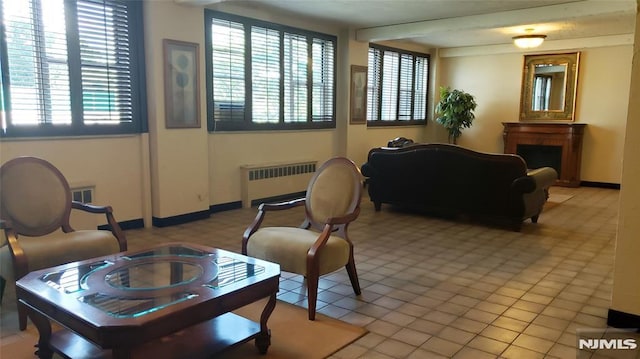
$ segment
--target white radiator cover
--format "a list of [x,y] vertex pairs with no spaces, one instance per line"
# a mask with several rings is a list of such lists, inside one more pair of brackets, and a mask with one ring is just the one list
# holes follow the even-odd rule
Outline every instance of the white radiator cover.
[[[95,230],[100,225],[106,223],[106,217],[102,214],[94,214],[79,210],[71,210],[70,223],[75,230]],[[70,183],[72,198],[73,200],[77,200],[81,202],[102,205],[101,203],[95,203],[95,197],[96,191],[95,184],[86,182],[76,182]]]
[[242,208],[250,208],[253,200],[285,195],[293,193],[305,191],[311,178],[315,172],[318,160],[301,160],[297,161],[277,162],[241,165]]

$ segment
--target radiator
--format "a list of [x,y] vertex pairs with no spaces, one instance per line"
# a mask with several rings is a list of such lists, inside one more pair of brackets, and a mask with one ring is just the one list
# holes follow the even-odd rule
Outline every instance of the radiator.
[[283,163],[248,164],[240,166],[241,170],[242,204],[243,208],[248,208],[261,200],[305,191],[310,180],[316,170],[317,160],[303,160]]
[[[106,222],[105,216],[103,215],[94,214],[78,210],[72,210],[70,218],[71,225],[74,229],[79,230],[91,229],[94,230],[101,224]],[[95,203],[95,185],[85,181],[82,182],[74,182],[70,183],[72,200],[84,203]],[[103,203],[97,203],[101,205]]]

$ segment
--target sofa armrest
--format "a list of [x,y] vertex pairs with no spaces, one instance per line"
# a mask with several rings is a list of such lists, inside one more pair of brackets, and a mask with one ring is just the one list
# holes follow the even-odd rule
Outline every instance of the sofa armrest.
[[550,167],[543,167],[537,169],[529,170],[526,176],[533,178],[536,185],[536,190],[541,188],[546,189],[554,184],[558,177],[556,170]]
[[361,172],[364,177],[374,177],[376,173],[375,169],[367,162],[361,166]]
[[523,176],[516,179],[512,182],[511,189],[517,193],[530,193],[536,190],[536,182],[531,177],[527,176]]

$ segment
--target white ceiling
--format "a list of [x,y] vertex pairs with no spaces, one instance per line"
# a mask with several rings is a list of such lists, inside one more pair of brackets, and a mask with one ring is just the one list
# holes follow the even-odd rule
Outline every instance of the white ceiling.
[[430,47],[443,48],[506,44],[511,42],[511,37],[525,33],[526,28],[533,28],[535,33],[546,34],[548,41],[575,39],[587,39],[605,36],[634,34],[637,0],[433,0],[174,0],[178,2],[206,3],[231,2],[238,6],[247,6],[255,9],[276,10],[283,13],[345,25],[355,29],[357,39],[364,41],[399,40],[422,43]]

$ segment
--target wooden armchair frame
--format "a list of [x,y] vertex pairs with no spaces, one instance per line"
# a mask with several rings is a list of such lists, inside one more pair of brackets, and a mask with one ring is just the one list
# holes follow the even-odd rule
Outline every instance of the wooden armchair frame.
[[[20,243],[20,236],[39,237],[47,235],[59,229],[64,233],[76,232],[70,224],[71,209],[75,209],[94,214],[105,214],[110,231],[117,241],[119,251],[127,251],[127,241],[124,233],[113,215],[113,210],[111,206],[99,206],[72,201],[70,186],[61,172],[50,163],[42,159],[34,157],[19,157],[8,161],[0,167],[0,217],[0,229],[4,230],[7,243],[13,264],[14,277],[17,281],[31,271],[42,268],[29,268],[28,254]],[[35,227],[24,223],[9,209],[4,201],[9,201],[4,192],[15,190],[1,181],[8,172],[19,165],[27,165],[40,166],[48,171],[58,181],[59,189],[64,195],[64,207],[58,210],[58,216],[47,225],[39,227]],[[21,331],[26,328],[26,308],[18,302],[19,323]],[[6,279],[0,276],[0,301],[6,285]],[[79,260],[89,258],[77,258]],[[99,252],[96,256],[101,255]]]
[[[354,257],[354,246],[348,235],[348,225],[359,216],[362,186],[362,179],[359,169],[349,159],[338,157],[329,160],[322,165],[310,181],[305,198],[301,198],[286,202],[276,203],[263,203],[258,208],[258,212],[253,222],[244,232],[242,243],[242,253],[247,256],[248,250],[248,244],[251,236],[259,230],[267,212],[285,210],[305,205],[305,219],[298,228],[308,230],[314,229],[319,232],[318,237],[308,250],[306,258],[306,273],[297,273],[305,275],[307,283],[309,320],[315,320],[318,285],[319,278],[321,274],[319,270],[319,254],[323,249],[331,236],[338,236],[347,242],[349,246],[349,252],[348,261],[345,265],[350,281],[356,295],[360,295],[361,291],[357,274]],[[354,193],[348,206],[349,210],[347,214],[343,216],[320,219],[315,218],[310,201],[312,191],[316,182],[323,171],[329,167],[335,165],[352,167],[353,173],[353,183],[347,184],[353,187]]]

